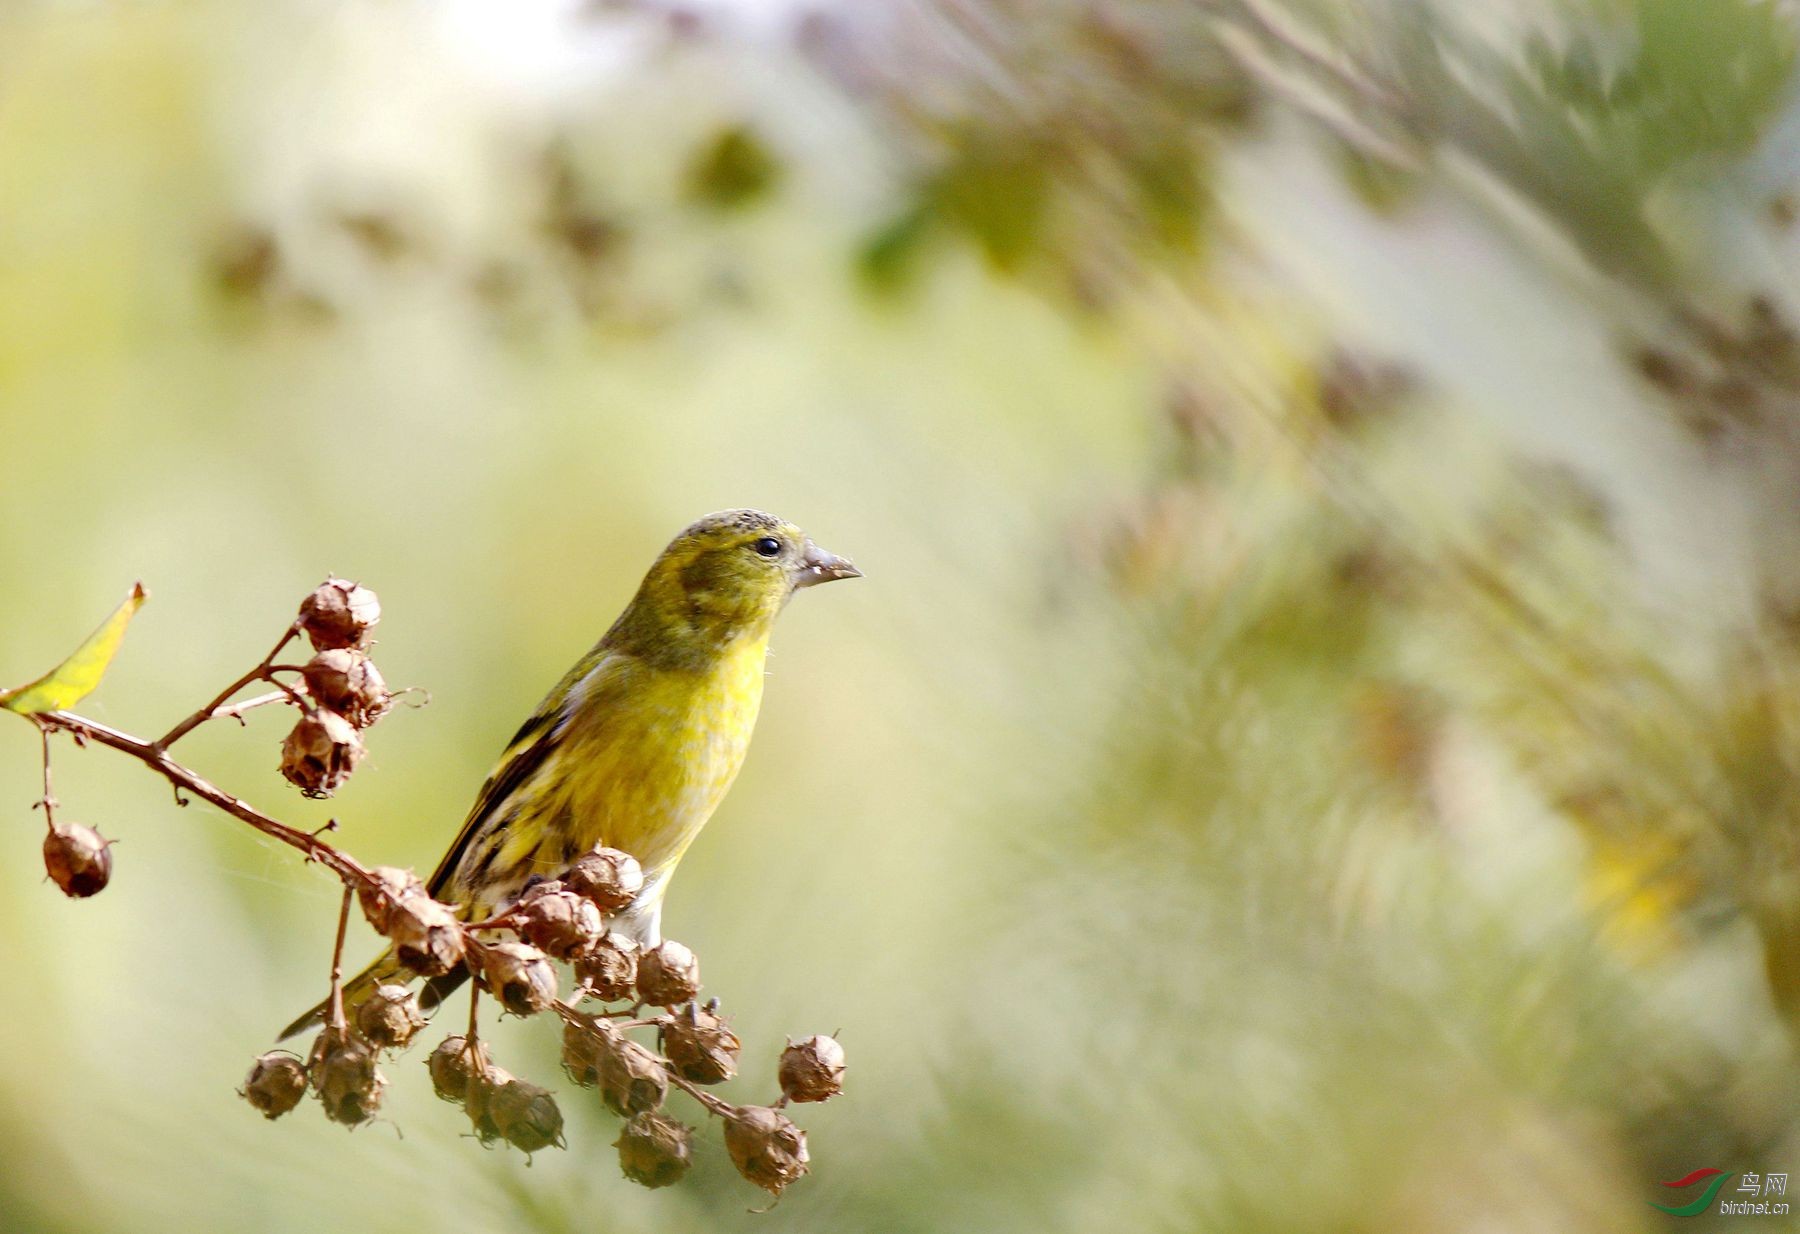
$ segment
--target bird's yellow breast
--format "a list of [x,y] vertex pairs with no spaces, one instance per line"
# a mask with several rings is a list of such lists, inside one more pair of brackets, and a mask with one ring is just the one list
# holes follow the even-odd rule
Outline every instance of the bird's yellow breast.
[[573,686],[554,767],[545,767],[531,825],[510,827],[497,862],[503,869],[525,866],[537,873],[556,874],[578,853],[601,843],[635,855],[650,879],[667,872],[680,858],[722,800],[741,767],[761,704],[767,637],[741,640],[701,670],[654,666],[627,656],[605,659]]

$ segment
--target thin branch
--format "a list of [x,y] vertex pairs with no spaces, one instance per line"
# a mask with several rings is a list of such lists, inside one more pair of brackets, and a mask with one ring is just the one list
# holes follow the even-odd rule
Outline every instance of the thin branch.
[[478,982],[471,981],[468,1025],[464,1040],[463,1055],[468,1059],[470,1064],[481,1076],[486,1077],[491,1074],[490,1062],[480,1044],[478,1029],[478,1013],[481,988]]
[[673,1064],[659,1055],[658,1059],[668,1074],[670,1081],[706,1108],[708,1112],[723,1118],[730,1118],[736,1111],[736,1107],[681,1076],[675,1069]]
[[50,739],[51,731],[48,726],[39,724],[42,744],[43,796],[41,802],[49,829],[54,830],[54,811],[57,805],[53,790]]
[[595,1018],[587,1013],[580,1010],[570,1003],[561,999],[555,999],[550,1006],[564,1022],[591,1032],[595,1030]]
[[476,922],[465,922],[462,927],[468,931],[493,930],[514,930],[518,928],[519,920],[517,916],[511,913],[507,913]]
[[336,934],[331,969],[327,1016],[327,1028],[342,1032],[347,1028],[342,995],[342,961],[353,894],[353,888],[347,883],[344,888]]
[[307,714],[312,714],[315,709],[313,702],[306,694],[303,689],[298,689],[289,685],[275,677],[272,673],[264,679],[275,685],[279,693]]
[[299,632],[301,623],[297,620],[284,631],[280,640],[259,663],[222,691],[209,703],[185,719],[154,743],[157,749],[165,749],[198,726],[213,718],[238,691],[256,681],[268,681],[284,689],[279,682],[273,680],[270,670],[277,656]]
[[269,836],[296,849],[355,886],[377,888],[370,871],[354,859],[313,835],[265,814],[207,781],[195,772],[169,758],[162,743],[153,743],[70,712],[52,711],[37,716],[41,724],[108,747],[136,759],[180,789],[202,799]]
[[242,721],[245,713],[260,707],[276,703],[283,703],[293,701],[293,691],[286,688],[264,694],[228,706],[216,708],[208,715],[208,719],[217,719],[230,718]]

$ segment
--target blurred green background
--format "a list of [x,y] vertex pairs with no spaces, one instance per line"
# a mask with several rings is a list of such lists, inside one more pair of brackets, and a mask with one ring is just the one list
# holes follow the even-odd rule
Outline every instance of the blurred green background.
[[499,1061],[560,1091],[571,1146],[535,1157],[480,1149],[411,1056],[393,1063],[384,1123],[348,1134],[307,1110],[268,1125],[232,1092],[275,1028],[322,993],[337,895],[329,879],[110,753],[59,748],[65,811],[119,838],[113,887],[92,902],[65,902],[40,876],[36,732],[0,724],[0,793],[16,821],[0,869],[0,1230],[13,1231],[373,1230],[1630,1231],[1666,1228],[1664,1182],[1703,1167],[1776,1174],[1800,1168],[1800,790],[1800,340],[1795,7],[1772,0],[896,0],[892,3],[13,3],[0,9],[0,680],[25,681],[61,657],[139,577],[154,594],[88,714],[139,733],[161,731],[253,661],[327,570],[380,591],[382,670],[432,697],[373,731],[371,761],[333,802],[302,802],[275,774],[282,716],[211,726],[182,748],[200,770],[298,825],[335,819],[363,861],[430,867],[518,718],[610,621],[668,536],[711,508],[763,505],[860,563],[866,580],[801,596],[782,622],[755,753],[673,888],[666,926],[695,949],[748,1046],[738,1100],[768,1099],[781,1035],[839,1030],[851,1058],[848,1096],[805,1113],[815,1172],[763,1217],[709,1128],[686,1185],[648,1194],[617,1176],[611,1116],[560,1077],[547,1025],[501,1025]]

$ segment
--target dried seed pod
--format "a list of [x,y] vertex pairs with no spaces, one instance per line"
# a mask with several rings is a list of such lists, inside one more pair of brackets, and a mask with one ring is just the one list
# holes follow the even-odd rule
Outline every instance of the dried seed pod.
[[567,1074],[580,1087],[593,1087],[600,1083],[600,1064],[604,1049],[601,1042],[593,1032],[578,1024],[565,1022],[563,1030],[561,1061]]
[[564,874],[561,880],[566,888],[593,901],[603,913],[613,913],[628,907],[643,889],[644,877],[638,861],[629,854],[617,849],[600,847],[583,854]]
[[666,940],[645,952],[639,958],[637,976],[638,995],[643,1002],[656,1006],[673,1007],[694,999],[700,991],[699,965],[694,953],[684,945],[672,940]]
[[609,932],[574,957],[574,970],[578,983],[595,998],[604,1001],[615,1001],[632,998],[637,974],[638,950],[636,942],[627,936]]
[[308,1078],[305,1066],[298,1057],[285,1051],[274,1051],[258,1056],[248,1074],[240,1093],[252,1106],[272,1121],[295,1108],[307,1090]]
[[47,874],[69,898],[86,898],[103,890],[109,881],[112,865],[109,843],[96,830],[81,823],[56,821],[52,824],[45,837],[42,848]]
[[300,608],[300,624],[316,650],[366,647],[372,628],[380,620],[380,605],[375,592],[359,584],[337,578],[329,578],[307,596]]
[[525,1081],[514,1079],[495,1090],[488,1102],[487,1113],[502,1137],[521,1151],[532,1153],[553,1145],[562,1147],[562,1115],[550,1091]]
[[643,1046],[602,1022],[601,1031],[603,1043],[599,1072],[602,1096],[609,1108],[622,1115],[629,1115],[656,1108],[661,1105],[666,1095],[668,1083],[667,1073],[658,1057]]
[[559,882],[541,884],[519,900],[512,911],[520,920],[519,932],[523,939],[557,959],[570,959],[600,938],[604,931],[604,923],[599,909],[591,900],[567,890]]
[[817,1035],[796,1043],[791,1041],[781,1055],[779,1067],[779,1082],[785,1098],[795,1102],[813,1102],[824,1101],[842,1092],[842,1080],[846,1065],[844,1048],[831,1036]]
[[503,1137],[498,1123],[493,1116],[493,1105],[500,1091],[507,1085],[514,1082],[515,1078],[503,1068],[490,1065],[478,1071],[471,1072],[466,1090],[465,1109],[473,1125],[475,1133],[484,1145]]
[[365,749],[354,727],[344,718],[331,711],[319,709],[303,717],[287,735],[282,748],[281,771],[286,778],[300,788],[304,795],[314,798],[329,797],[347,781],[364,755]]
[[308,1068],[315,1091],[324,1105],[329,1119],[353,1127],[369,1120],[380,1106],[386,1081],[377,1068],[375,1053],[369,1045],[350,1035],[328,1028],[318,1039]]
[[778,1111],[766,1107],[746,1106],[735,1109],[725,1122],[724,1136],[727,1151],[734,1165],[745,1179],[777,1196],[785,1188],[807,1172],[809,1160],[803,1131]]
[[663,1026],[663,1049],[668,1060],[683,1078],[697,1084],[716,1084],[730,1079],[736,1074],[741,1042],[723,1019],[690,1003],[684,1010],[675,1014]]
[[464,960],[467,940],[460,923],[448,906],[421,894],[408,897],[395,905],[389,915],[388,937],[395,944],[397,958],[414,973],[429,977],[448,973]]
[[369,924],[380,934],[387,935],[391,927],[391,913],[397,904],[413,895],[426,896],[425,887],[412,871],[395,867],[385,866],[373,868],[370,872],[373,885],[359,883],[357,887],[359,902]]
[[626,1178],[647,1188],[659,1188],[677,1183],[687,1172],[691,1165],[692,1128],[661,1112],[652,1110],[635,1114],[623,1125],[619,1139],[613,1143],[619,1151],[621,1169]]
[[335,648],[318,652],[302,669],[308,693],[317,704],[342,716],[358,729],[366,728],[376,722],[390,708],[391,696],[380,673],[364,652],[350,648]]
[[399,1049],[405,1047],[426,1022],[414,993],[404,985],[382,983],[356,1010],[356,1027],[361,1036],[378,1049]]
[[460,1103],[466,1100],[471,1079],[478,1072],[491,1066],[486,1046],[478,1040],[472,1052],[465,1036],[455,1035],[447,1038],[436,1047],[426,1061],[436,1094],[444,1100]]
[[543,952],[528,944],[513,942],[489,944],[480,951],[481,977],[483,986],[497,997],[504,1007],[515,1015],[526,1016],[545,1010],[557,997],[557,977],[554,969]]

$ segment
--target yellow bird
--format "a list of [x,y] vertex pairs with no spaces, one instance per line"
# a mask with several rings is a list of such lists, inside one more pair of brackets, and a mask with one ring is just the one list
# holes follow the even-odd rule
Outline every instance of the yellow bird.
[[[509,905],[533,878],[555,878],[584,852],[602,844],[633,854],[645,872],[643,891],[614,922],[647,946],[659,941],[663,899],[679,861],[726,794],[742,764],[761,703],[768,643],[774,620],[797,589],[861,574],[850,561],[817,547],[798,527],[760,511],[741,508],[708,515],[679,534],[654,562],[632,601],[594,648],[564,676],[512,738],[427,886],[435,899],[456,905],[466,921],[487,918]],[[353,1005],[378,983],[405,975],[391,949],[345,987],[346,1004]],[[430,1001],[438,1001],[465,977],[461,973],[433,981]],[[295,1021],[282,1035],[289,1036],[321,1018],[322,1006]]]

